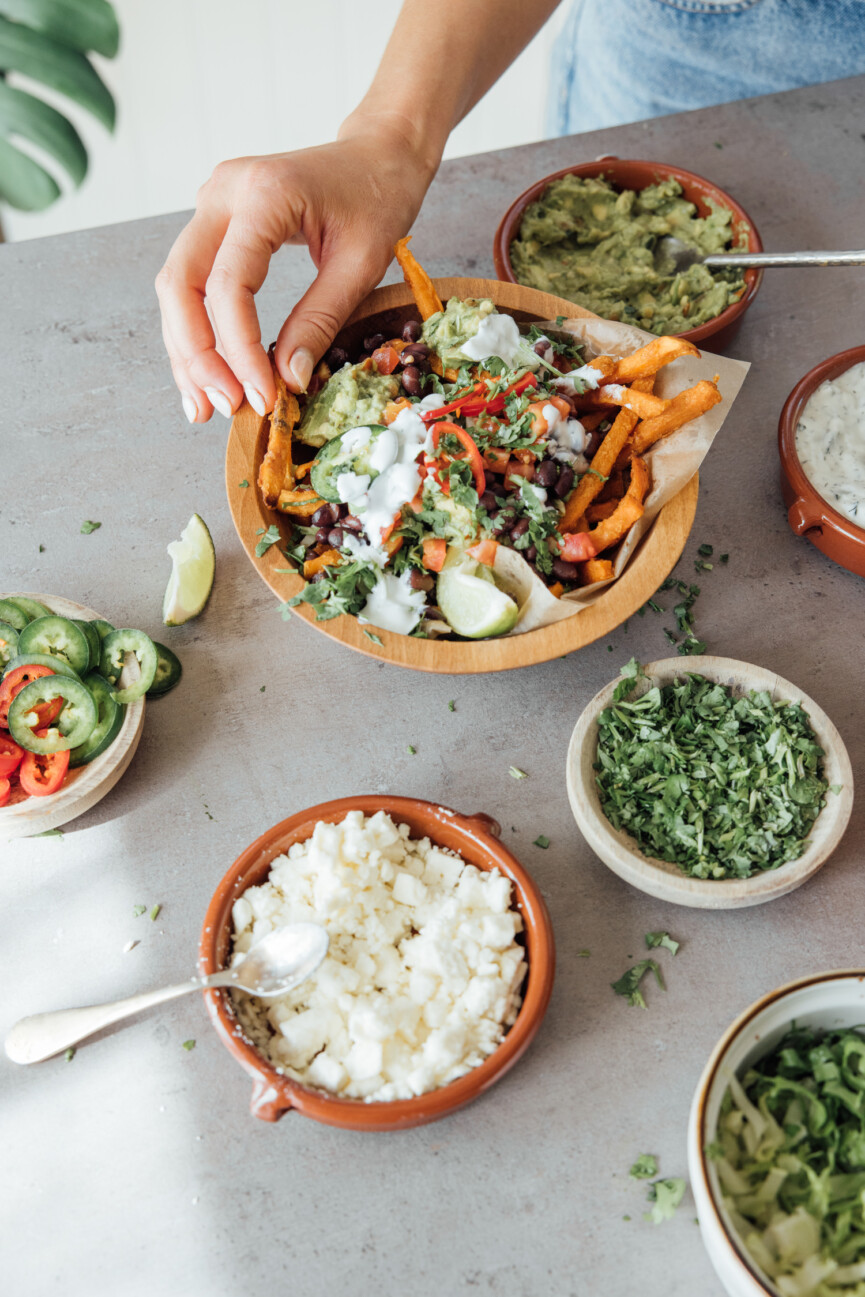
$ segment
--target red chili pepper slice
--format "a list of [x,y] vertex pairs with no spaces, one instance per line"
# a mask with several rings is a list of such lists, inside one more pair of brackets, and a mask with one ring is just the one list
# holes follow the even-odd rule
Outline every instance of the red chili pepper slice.
[[536,375],[530,372],[512,384],[504,391],[492,397],[486,397],[481,394],[489,392],[485,381],[478,382],[458,398],[446,405],[434,410],[421,412],[421,419],[426,422],[437,420],[450,413],[459,412],[459,417],[475,417],[485,412],[495,414],[504,410],[506,397],[511,394],[520,394],[530,388],[535,388],[539,385]]
[[0,778],[0,807],[4,806],[9,800],[11,793],[11,784],[8,778]]
[[[40,754],[27,752],[19,769],[19,778],[22,789],[31,796],[47,796],[57,791],[64,781],[69,767],[70,754],[68,750],[49,754]],[[45,738],[47,731],[43,729],[36,732],[38,738]]]
[[23,759],[25,754],[22,748],[6,735],[0,734],[0,778],[4,779],[16,769]]
[[[15,696],[27,684],[34,680],[56,674],[53,670],[42,665],[22,665],[9,673],[0,684],[0,727],[8,729],[8,710]],[[39,718],[39,727],[46,727],[58,715],[64,704],[64,699],[56,699],[39,705],[35,710]]]
[[[471,467],[478,496],[482,495],[486,488],[486,481],[483,462],[479,449],[468,431],[454,423],[444,421],[436,424],[432,431],[432,440],[433,448],[437,452],[441,437],[446,434],[455,435],[466,451],[466,457]],[[450,494],[449,485],[445,479],[442,483],[442,488],[445,494]]]

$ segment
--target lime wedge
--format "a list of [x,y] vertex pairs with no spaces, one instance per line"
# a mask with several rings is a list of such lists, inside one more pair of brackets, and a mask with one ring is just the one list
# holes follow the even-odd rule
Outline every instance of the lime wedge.
[[502,635],[512,629],[519,615],[519,608],[515,601],[495,585],[490,570],[463,558],[452,564],[446,564],[438,576],[436,592],[436,601],[447,622],[456,633],[467,638],[480,639]]
[[163,623],[169,627],[184,624],[201,613],[211,593],[215,569],[215,552],[210,532],[201,518],[195,513],[181,534],[181,538],[168,544],[167,550],[173,564],[163,603]]

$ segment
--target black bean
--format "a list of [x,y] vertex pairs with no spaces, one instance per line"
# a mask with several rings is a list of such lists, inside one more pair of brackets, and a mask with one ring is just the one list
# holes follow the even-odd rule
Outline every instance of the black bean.
[[535,545],[531,545],[522,553],[528,562],[533,563],[537,556],[537,549]]
[[444,621],[445,619],[440,609],[434,605],[428,605],[424,610],[423,617],[427,620],[435,620]]
[[340,527],[336,527],[328,532],[327,540],[330,547],[340,549],[344,541],[344,533]]
[[512,510],[502,509],[492,520],[494,533],[498,535],[508,532],[514,521],[515,515]]
[[315,536],[315,542],[316,546],[327,544],[331,529],[329,523],[319,528]]
[[554,559],[552,566],[553,574],[560,580],[565,581],[575,581],[578,576],[578,569],[577,564],[561,559]]
[[349,355],[342,347],[334,346],[328,353],[326,359],[329,368],[334,372],[349,362]]
[[419,321],[413,320],[408,320],[404,325],[402,331],[402,338],[407,342],[415,342],[421,337],[422,327]]
[[420,371],[415,365],[409,365],[403,371],[401,375],[401,380],[403,388],[409,396],[420,396],[422,391],[422,379]]
[[403,361],[410,360],[413,364],[422,361],[428,361],[430,354],[430,349],[426,344],[420,343],[416,343],[405,347],[401,354]]
[[570,465],[565,464],[562,467],[558,480],[554,488],[556,496],[563,500],[568,495],[574,483],[575,475],[573,470]]
[[338,506],[329,503],[321,506],[314,513],[311,518],[312,525],[319,527],[326,527],[328,528],[336,522],[339,516]]
[[317,583],[325,579],[327,574],[322,570],[318,570],[310,579],[310,583]]
[[386,340],[384,334],[380,333],[375,334],[365,337],[363,341],[363,345],[365,350],[371,353],[383,345]]
[[435,584],[434,578],[424,573],[417,569],[412,569],[408,584],[415,590],[431,591]]
[[481,496],[479,502],[482,508],[489,512],[493,512],[496,508],[496,498],[494,493],[490,490],[485,490]]
[[348,513],[340,520],[340,524],[343,529],[352,532],[360,532],[363,528],[363,524],[361,520],[352,514]]
[[596,429],[590,432],[582,453],[590,460],[592,459],[604,438],[605,434]]
[[523,516],[510,530],[510,534],[512,539],[516,540],[527,532],[529,528],[529,520]]
[[549,459],[545,459],[538,465],[535,476],[537,482],[543,487],[548,489],[555,485],[559,476],[559,467],[555,460]]

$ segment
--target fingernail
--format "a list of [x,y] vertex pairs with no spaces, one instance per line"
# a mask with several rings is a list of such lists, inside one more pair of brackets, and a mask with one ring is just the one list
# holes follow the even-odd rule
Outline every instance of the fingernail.
[[263,396],[255,387],[248,383],[244,382],[243,387],[246,398],[248,402],[259,416],[264,416],[266,412],[266,404]]
[[314,369],[314,358],[307,348],[301,347],[295,350],[289,362],[289,369],[296,385],[301,392],[306,392]]
[[205,387],[204,391],[208,399],[217,411],[225,417],[231,417],[232,413],[232,407],[226,395],[222,392],[212,387]]
[[190,423],[196,422],[198,413],[197,406],[193,398],[186,392],[181,392],[182,407],[187,418]]

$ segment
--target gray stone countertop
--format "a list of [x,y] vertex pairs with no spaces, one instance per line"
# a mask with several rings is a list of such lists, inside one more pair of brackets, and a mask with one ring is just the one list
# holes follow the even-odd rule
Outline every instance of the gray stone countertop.
[[[22,1070],[0,1058],[4,1292],[108,1297],[363,1294],[461,1294],[716,1297],[722,1292],[701,1246],[690,1192],[675,1218],[659,1227],[643,1221],[645,1187],[627,1177],[637,1153],[657,1153],[662,1176],[686,1175],[686,1119],[696,1081],[719,1034],[752,999],[790,978],[816,970],[863,965],[862,806],[830,864],[801,891],[754,911],[705,913],[657,903],[614,877],[585,846],[570,814],[563,777],[567,739],[583,706],[629,657],[666,657],[665,618],[649,613],[568,659],[501,675],[450,678],[407,673],[341,648],[296,620],[286,623],[235,539],[223,488],[225,421],[188,427],[162,350],[153,280],[184,214],[0,248],[3,487],[0,497],[0,588],[62,594],[169,641],[184,660],[183,686],[148,709],[142,745],[121,784],[59,837],[0,844],[2,1031],[33,1011],[108,999],[189,976],[209,895],[241,849],[272,823],[309,804],[362,791],[406,793],[492,814],[548,899],[558,944],[558,975],[549,1014],[528,1056],[482,1100],[441,1123],[396,1135],[345,1134],[291,1114],[274,1127],[249,1116],[250,1082],[215,1038],[201,1002],[191,996],[42,1066]],[[701,575],[696,627],[711,651],[770,667],[805,688],[839,725],[859,778],[865,754],[865,698],[861,686],[865,586],[789,531],[778,487],[776,420],[789,389],[816,361],[863,340],[862,270],[770,271],[731,352],[754,366],[703,471],[697,520],[679,569],[689,581],[700,542],[730,553],[729,565]],[[561,166],[607,153],[672,162],[710,177],[742,201],[770,249],[861,247],[865,77],[446,164],[415,228],[414,249],[433,274],[492,274],[491,237],[503,209],[529,182]],[[210,524],[218,554],[215,592],[202,618],[171,632],[159,624],[170,542],[195,510]],[[609,989],[655,929],[667,929],[683,943],[675,962],[663,951],[668,991],[648,987],[649,1011],[630,1008]],[[267,338],[312,277],[305,250],[283,250],[259,299]],[[158,904],[159,919],[133,918],[133,906]],[[101,530],[81,536],[82,519],[101,520]]]

